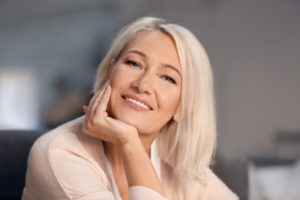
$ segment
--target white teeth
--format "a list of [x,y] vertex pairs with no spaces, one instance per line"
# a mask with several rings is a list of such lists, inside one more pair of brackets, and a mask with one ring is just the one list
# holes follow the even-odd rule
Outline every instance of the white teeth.
[[150,109],[148,106],[141,102],[131,98],[127,98],[125,99],[141,107],[146,109]]

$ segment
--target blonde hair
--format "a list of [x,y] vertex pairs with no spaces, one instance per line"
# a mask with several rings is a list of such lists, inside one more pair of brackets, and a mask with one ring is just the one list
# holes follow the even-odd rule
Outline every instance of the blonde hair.
[[140,31],[149,30],[158,30],[163,32],[172,37],[176,45],[182,68],[182,89],[179,108],[179,120],[172,120],[162,128],[161,133],[157,139],[159,146],[159,150],[160,158],[163,164],[172,169],[174,177],[179,183],[190,180],[201,178],[206,167],[208,167],[212,159],[214,153],[216,137],[214,100],[212,72],[208,57],[205,50],[195,36],[187,29],[179,25],[166,23],[164,20],[152,17],[145,17],[137,20],[123,28],[116,37],[110,49],[100,64],[96,75],[96,79],[94,87],[94,93],[103,85],[110,76],[110,71],[114,61],[118,59],[124,48]]

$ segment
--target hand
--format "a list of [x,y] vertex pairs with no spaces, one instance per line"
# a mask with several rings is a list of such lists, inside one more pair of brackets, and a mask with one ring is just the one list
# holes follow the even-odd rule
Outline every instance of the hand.
[[96,93],[89,103],[89,105],[84,107],[85,117],[85,121],[82,127],[82,132],[88,135],[111,143],[124,145],[128,143],[130,139],[138,138],[138,132],[136,128],[130,125],[110,117],[107,112],[107,105],[109,101],[111,92],[111,86],[107,82],[104,87]]
[[122,154],[125,172],[129,187],[138,185],[150,188],[158,192],[163,195],[163,190],[161,184],[149,157],[146,152],[140,139],[138,136],[138,132],[136,128],[121,121],[111,118],[106,111],[108,102],[109,102],[111,91],[111,86],[107,83],[102,90],[98,91],[89,103],[88,107],[84,106],[85,116],[85,121],[82,127],[83,133],[110,143],[116,144],[122,148]]

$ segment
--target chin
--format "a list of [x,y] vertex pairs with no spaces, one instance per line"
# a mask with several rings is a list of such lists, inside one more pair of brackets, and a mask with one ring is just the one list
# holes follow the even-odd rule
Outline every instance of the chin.
[[123,122],[132,126],[133,126],[138,129],[141,128],[141,123],[136,118],[123,116],[116,116],[115,118]]
[[117,119],[136,128],[138,130],[139,134],[149,134],[155,131],[151,130],[148,129],[150,128],[144,127],[148,125],[144,122],[148,120],[143,120],[140,118],[137,119],[137,118],[125,116],[120,116],[115,118]]

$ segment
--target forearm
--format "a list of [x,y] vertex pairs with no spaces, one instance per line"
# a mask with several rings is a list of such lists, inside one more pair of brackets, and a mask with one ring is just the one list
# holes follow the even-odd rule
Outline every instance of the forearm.
[[163,195],[163,190],[161,184],[153,166],[150,159],[145,150],[140,140],[132,140],[131,142],[124,145],[122,149],[124,166],[127,179],[129,187],[130,186],[144,186],[154,190],[159,193]]

